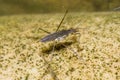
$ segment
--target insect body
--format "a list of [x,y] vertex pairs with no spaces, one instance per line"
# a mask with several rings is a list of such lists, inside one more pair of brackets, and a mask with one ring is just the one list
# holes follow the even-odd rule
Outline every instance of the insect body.
[[[62,30],[58,31],[66,15],[68,11],[66,9],[66,12],[60,23],[55,32],[51,33],[47,31],[40,28],[38,28],[45,32],[49,34],[48,35],[44,37],[39,41],[43,42],[47,42],[56,40],[60,40],[60,39],[65,37],[72,33],[76,33],[77,31],[77,29],[73,29],[71,28],[66,30]],[[58,80],[56,75],[55,75],[54,71],[50,69],[51,73],[51,74],[55,80]],[[77,55],[78,59],[80,59],[80,58],[77,52],[75,51],[71,48],[68,49],[71,51],[76,55]],[[52,60],[53,54],[51,54],[50,63]],[[54,45],[52,51],[53,52],[54,52],[55,44]],[[67,48],[67,46],[63,44],[62,45]],[[44,58],[44,61],[48,64],[46,60]],[[50,66],[50,68],[51,68],[51,67]]]
[[46,36],[41,39],[41,42],[46,42],[54,40],[58,39],[56,40],[58,40],[65,37],[66,36],[67,36],[71,33],[77,32],[76,31],[76,29],[74,29],[70,28],[72,29],[57,31],[59,32],[55,32]]
[[70,28],[72,29],[58,31],[65,17],[68,12],[68,10],[66,10],[66,12],[60,23],[55,32],[51,34],[51,33],[40,28],[38,28],[45,32],[49,34],[50,35],[48,35],[44,37],[39,41],[44,42],[46,42],[56,40],[61,40],[59,39],[66,37],[64,36],[68,36],[70,33],[74,33],[77,32],[77,29],[74,29]]

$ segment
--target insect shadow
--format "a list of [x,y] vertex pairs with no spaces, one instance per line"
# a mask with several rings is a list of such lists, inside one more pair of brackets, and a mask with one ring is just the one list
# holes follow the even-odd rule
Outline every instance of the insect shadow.
[[[76,42],[63,42],[61,43],[57,43],[55,46],[52,44],[48,47],[50,48],[46,48],[41,51],[44,53],[50,54],[52,51],[54,46],[54,52],[55,51],[59,51],[71,45]],[[65,44],[66,46],[66,47],[64,46]]]

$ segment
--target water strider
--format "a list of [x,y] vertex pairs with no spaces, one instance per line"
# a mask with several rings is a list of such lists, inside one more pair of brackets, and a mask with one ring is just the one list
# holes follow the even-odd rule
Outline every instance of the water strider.
[[[77,29],[72,29],[72,28],[65,30],[60,30],[59,32],[59,29],[62,23],[65,18],[65,17],[68,12],[68,10],[66,10],[66,11],[63,18],[62,19],[60,23],[55,32],[52,33],[43,29],[39,28],[41,30],[49,34],[44,37],[40,39],[40,42],[44,42],[55,41],[57,40],[58,41],[64,38],[65,36],[66,38],[69,34],[78,32]],[[59,80],[56,75],[52,69],[52,68],[49,63],[45,60],[44,55],[43,58],[46,63],[50,68],[51,75],[53,76],[54,80]],[[77,58],[81,60],[81,59],[76,51],[71,48],[68,48],[68,49],[74,53],[77,57]],[[54,52],[54,50],[56,43],[55,43],[53,47],[52,52]],[[50,63],[52,60],[53,54],[51,54]],[[63,46],[67,48],[68,47],[66,45],[62,44]]]

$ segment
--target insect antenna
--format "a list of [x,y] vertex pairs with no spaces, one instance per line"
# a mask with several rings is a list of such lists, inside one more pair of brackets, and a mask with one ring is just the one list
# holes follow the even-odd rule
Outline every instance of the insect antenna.
[[56,33],[58,31],[61,25],[64,20],[67,13],[68,13],[68,9],[67,9],[61,21],[56,30]]

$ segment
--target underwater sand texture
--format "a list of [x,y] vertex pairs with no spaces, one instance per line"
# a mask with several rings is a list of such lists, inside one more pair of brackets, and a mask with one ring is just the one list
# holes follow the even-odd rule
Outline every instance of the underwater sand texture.
[[[52,61],[47,63],[51,66],[50,67],[47,65],[43,58],[43,57],[48,61],[50,60],[51,50],[51,46],[53,46],[54,42],[43,43],[38,41],[42,38],[47,34],[39,29],[39,27],[51,32],[55,31],[63,15],[64,14],[40,14],[24,15],[2,16],[0,18],[0,80],[54,80],[52,74],[49,69],[51,67],[54,73],[59,80],[120,80],[120,13],[108,13],[104,12],[102,13],[69,13],[61,26],[60,31],[61,29],[78,28],[88,28],[84,30],[82,29],[77,30],[81,33],[81,35],[79,41],[75,40],[79,38],[76,34],[72,34],[67,37],[62,41],[59,43],[74,42],[66,47],[69,47],[67,48],[62,48],[58,50],[55,50],[54,53]],[[69,48],[71,48],[76,51],[77,51],[79,55],[83,60],[79,60],[73,53]]]

